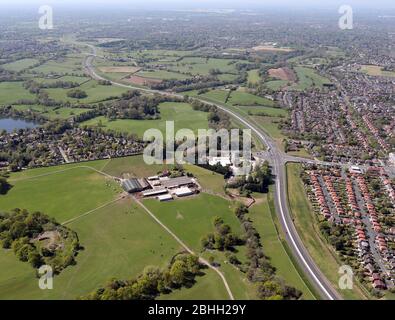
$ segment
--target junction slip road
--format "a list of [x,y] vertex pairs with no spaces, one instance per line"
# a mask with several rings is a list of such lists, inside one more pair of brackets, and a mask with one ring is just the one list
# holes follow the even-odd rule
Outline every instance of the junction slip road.
[[[266,145],[273,169],[276,177],[275,182],[275,207],[288,244],[299,266],[303,271],[322,299],[329,300],[341,300],[342,298],[322,272],[320,270],[311,257],[298,234],[294,224],[288,207],[287,186],[285,167],[286,162],[305,162],[305,159],[297,158],[289,158],[279,149],[276,144],[266,132],[251,123],[240,115],[222,105],[207,101],[203,99],[193,98],[199,101],[213,105],[227,113],[239,121],[248,128]],[[93,52],[88,54],[84,61],[84,67],[91,77],[97,80],[108,80],[114,85],[141,91],[148,93],[152,93],[181,98],[185,97],[178,94],[156,90],[145,89],[109,80],[97,74],[93,66],[93,61],[97,56],[95,47],[91,45],[86,44]],[[307,162],[316,162],[310,160]]]

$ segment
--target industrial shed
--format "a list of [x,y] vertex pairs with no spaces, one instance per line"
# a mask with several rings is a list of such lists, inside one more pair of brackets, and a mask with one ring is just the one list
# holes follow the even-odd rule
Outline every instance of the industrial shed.
[[195,183],[195,182],[192,178],[185,176],[181,176],[183,177],[171,178],[166,180],[162,180],[161,183],[164,187],[169,189],[176,188],[184,186],[188,186],[196,184]]
[[123,189],[127,192],[130,193],[135,193],[144,190],[149,187],[149,185],[145,179],[144,179],[130,178],[132,179],[123,180],[121,184]]

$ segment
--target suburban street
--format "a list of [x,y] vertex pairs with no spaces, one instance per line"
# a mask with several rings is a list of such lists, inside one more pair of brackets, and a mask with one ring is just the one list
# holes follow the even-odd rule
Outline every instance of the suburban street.
[[[342,299],[339,293],[334,289],[332,285],[315,263],[304,245],[294,225],[288,204],[285,166],[287,162],[304,162],[321,164],[334,165],[333,163],[324,163],[319,161],[287,156],[279,149],[271,137],[265,132],[251,123],[240,115],[227,108],[222,105],[200,99],[194,98],[202,102],[214,105],[219,109],[227,113],[239,121],[246,127],[252,130],[263,144],[267,146],[267,153],[270,158],[275,176],[275,206],[278,217],[285,235],[286,240],[299,266],[303,271],[322,299],[331,300],[338,300]],[[93,45],[86,44],[93,52],[84,59],[84,66],[91,77],[97,80],[108,80],[97,74],[92,64],[96,56],[96,49]],[[185,97],[177,94],[155,90],[146,89],[111,81],[110,82],[114,85],[141,91],[148,93],[153,93],[181,98]]]

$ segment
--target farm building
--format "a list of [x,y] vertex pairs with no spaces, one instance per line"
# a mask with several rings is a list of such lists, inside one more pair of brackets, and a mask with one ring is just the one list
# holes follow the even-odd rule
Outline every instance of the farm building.
[[167,189],[161,188],[157,189],[154,189],[148,190],[142,193],[142,194],[144,197],[157,196],[164,194],[166,194],[168,193]]
[[145,179],[141,179],[131,178],[132,179],[123,180],[121,185],[124,190],[129,193],[134,193],[139,192],[148,188],[150,186],[149,185]]
[[162,180],[161,182],[162,186],[168,189],[176,188],[184,186],[188,186],[196,184],[195,183],[194,179],[191,178],[186,176],[181,176],[183,177],[171,178],[166,180]]
[[189,196],[194,194],[194,192],[190,189],[187,187],[181,187],[183,188],[179,188],[174,191],[174,194],[178,197],[184,197]]
[[169,201],[173,200],[173,198],[170,194],[166,194],[162,195],[160,195],[156,198],[161,202]]

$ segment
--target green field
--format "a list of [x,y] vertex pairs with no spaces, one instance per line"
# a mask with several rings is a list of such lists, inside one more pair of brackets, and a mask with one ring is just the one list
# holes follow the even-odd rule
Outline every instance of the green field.
[[123,93],[128,91],[128,89],[117,86],[113,86],[101,85],[95,80],[91,80],[86,82],[77,88],[87,93],[87,97],[83,99],[79,99],[71,98],[67,96],[68,89],[57,88],[53,89],[46,89],[44,90],[49,93],[49,97],[57,101],[68,102],[80,103],[82,104],[99,102],[107,99],[111,97],[119,97]]
[[135,74],[138,76],[150,78],[165,80],[184,80],[189,78],[189,77],[183,74],[175,72],[172,72],[164,70],[160,70],[156,71],[141,71]]
[[[84,249],[77,257],[77,264],[64,270],[60,275],[54,278],[54,290],[39,290],[34,274],[34,269],[27,264],[17,260],[13,253],[0,251],[0,265],[2,270],[7,269],[7,273],[2,272],[0,276],[0,299],[73,299],[86,294],[96,289],[114,277],[121,279],[128,279],[138,275],[148,265],[156,265],[164,268],[173,255],[180,250],[178,244],[143,211],[128,200],[124,200],[99,210],[68,225],[72,229],[77,232],[80,242]],[[217,280],[216,285],[221,285],[221,281],[214,278],[213,281]],[[62,206],[61,199],[57,205]]]
[[16,105],[12,107],[17,110],[24,111],[29,110],[40,114],[50,119],[66,119],[70,118],[75,115],[80,115],[92,109],[80,108],[58,107],[47,107],[40,105]]
[[297,75],[298,80],[296,84],[291,85],[291,87],[289,88],[300,91],[306,90],[310,88],[315,87],[322,89],[324,84],[331,84],[330,80],[318,74],[314,69],[303,67],[294,67],[295,71]]
[[8,104],[12,104],[22,99],[26,99],[33,100],[37,97],[33,94],[32,94],[23,87],[23,82],[0,82],[0,105]]
[[304,191],[304,187],[299,175],[301,168],[299,164],[287,164],[288,200],[295,225],[302,240],[315,262],[328,279],[345,299],[358,299],[365,298],[359,286],[355,285],[353,290],[339,290],[338,285],[339,276],[338,272],[339,268],[343,263],[341,263],[338,256],[324,238],[318,228],[317,219]]
[[288,85],[288,82],[283,80],[275,80],[271,81],[265,82],[265,86],[272,90],[276,91],[279,90]]
[[[11,175],[10,182],[13,186],[6,196],[0,196],[0,207],[4,210],[10,210],[16,207],[33,211],[43,210],[47,213],[55,217],[61,222],[68,220],[115,199],[120,190],[119,186],[105,179],[99,174],[89,168],[81,167],[77,165],[64,166],[30,170],[25,172],[30,176]],[[97,167],[96,161],[89,164],[89,166]]]
[[234,105],[251,106],[255,105],[272,106],[274,105],[274,102],[266,98],[257,96],[250,93],[241,91],[242,90],[238,90],[236,91],[232,91],[230,98],[228,101],[229,104]]
[[27,58],[28,59],[23,59],[13,62],[1,65],[0,66],[2,68],[6,70],[19,72],[32,66],[38,63],[39,62],[37,59],[33,59]]
[[82,64],[84,57],[83,55],[70,55],[70,56],[59,58],[56,60],[50,60],[43,64],[38,67],[34,68],[30,70],[31,72],[40,73],[47,75],[51,74],[64,75],[84,75],[84,72]]
[[34,81],[41,83],[49,84],[54,83],[58,81],[69,82],[74,82],[80,84],[81,84],[90,80],[90,78],[82,76],[60,76],[62,77],[54,78],[34,78]]
[[292,261],[284,247],[278,231],[279,226],[277,226],[274,220],[276,218],[276,214],[270,206],[269,200],[273,197],[272,190],[270,194],[254,194],[258,202],[250,210],[250,217],[255,227],[261,236],[261,242],[263,247],[264,253],[270,257],[271,264],[275,267],[277,272],[276,274],[284,279],[286,283],[295,287],[303,292],[302,298],[306,300],[310,300],[315,298],[295,267]]
[[[77,257],[77,264],[66,269],[58,276],[54,277],[54,290],[39,290],[33,269],[27,263],[19,262],[11,251],[0,250],[0,267],[3,271],[0,275],[0,299],[73,299],[90,292],[102,285],[112,278],[129,279],[141,273],[146,266],[151,265],[165,267],[173,255],[180,251],[180,245],[167,233],[145,212],[128,198],[109,203],[119,194],[119,187],[91,169],[79,168],[77,164],[56,167],[35,169],[12,174],[10,180],[13,186],[12,190],[5,196],[0,196],[0,206],[4,211],[17,206],[31,210],[40,210],[55,218],[60,222],[74,218],[67,226],[77,232],[81,244],[84,248]],[[196,286],[191,289],[178,290],[167,296],[162,296],[163,299],[171,299],[181,295],[188,299],[228,299],[227,294],[220,278],[212,270],[203,270],[206,275],[197,278]],[[141,157],[135,157],[129,162],[124,158],[90,162],[84,165],[111,173],[130,171],[127,166],[137,163],[134,169],[140,172],[142,167]],[[211,288],[210,292],[204,292],[207,288]],[[107,206],[101,207],[107,202]]]
[[[232,210],[233,206],[229,201],[217,196],[202,193],[198,196],[165,203],[161,203],[156,200],[145,200],[144,204],[166,225],[186,243],[191,248],[196,252],[200,252],[202,249],[200,239],[204,236],[213,231],[213,218],[217,216],[222,218],[226,224],[230,225],[234,233],[241,235],[241,227],[239,222]],[[220,268],[226,278],[233,293],[237,299],[255,299],[255,294],[252,284],[247,281],[244,274],[225,261],[226,260],[224,252],[214,251],[204,252],[204,257],[215,256],[215,261],[221,264]],[[245,247],[241,247],[237,249],[236,254],[241,261],[245,260]]]
[[361,68],[361,72],[365,73],[372,76],[380,76],[391,77],[395,77],[395,71],[386,71],[382,69],[384,68],[379,66],[373,65],[362,65]]
[[248,61],[238,60],[222,59],[210,58],[208,59],[200,57],[184,57],[181,61],[170,63],[169,71],[170,70],[178,72],[195,75],[208,75],[212,69],[219,69],[223,73],[237,74],[238,73],[235,65],[240,62],[244,63],[248,63]]
[[247,112],[251,115],[264,115],[270,117],[286,117],[288,113],[287,110],[281,108],[277,108],[262,106],[244,106],[242,107],[238,107],[238,109],[242,109],[243,111]]
[[95,126],[99,125],[101,121],[101,127],[120,132],[132,133],[142,137],[145,131],[152,128],[158,129],[164,133],[166,128],[166,121],[175,121],[175,133],[180,129],[186,128],[192,130],[196,133],[198,129],[208,129],[207,113],[193,110],[191,105],[184,103],[164,102],[159,107],[161,119],[155,120],[142,120],[122,119],[111,121],[104,117],[98,117],[82,123],[82,125]]
[[261,80],[261,78],[259,74],[259,69],[256,69],[248,71],[248,83],[254,84],[258,84]]

